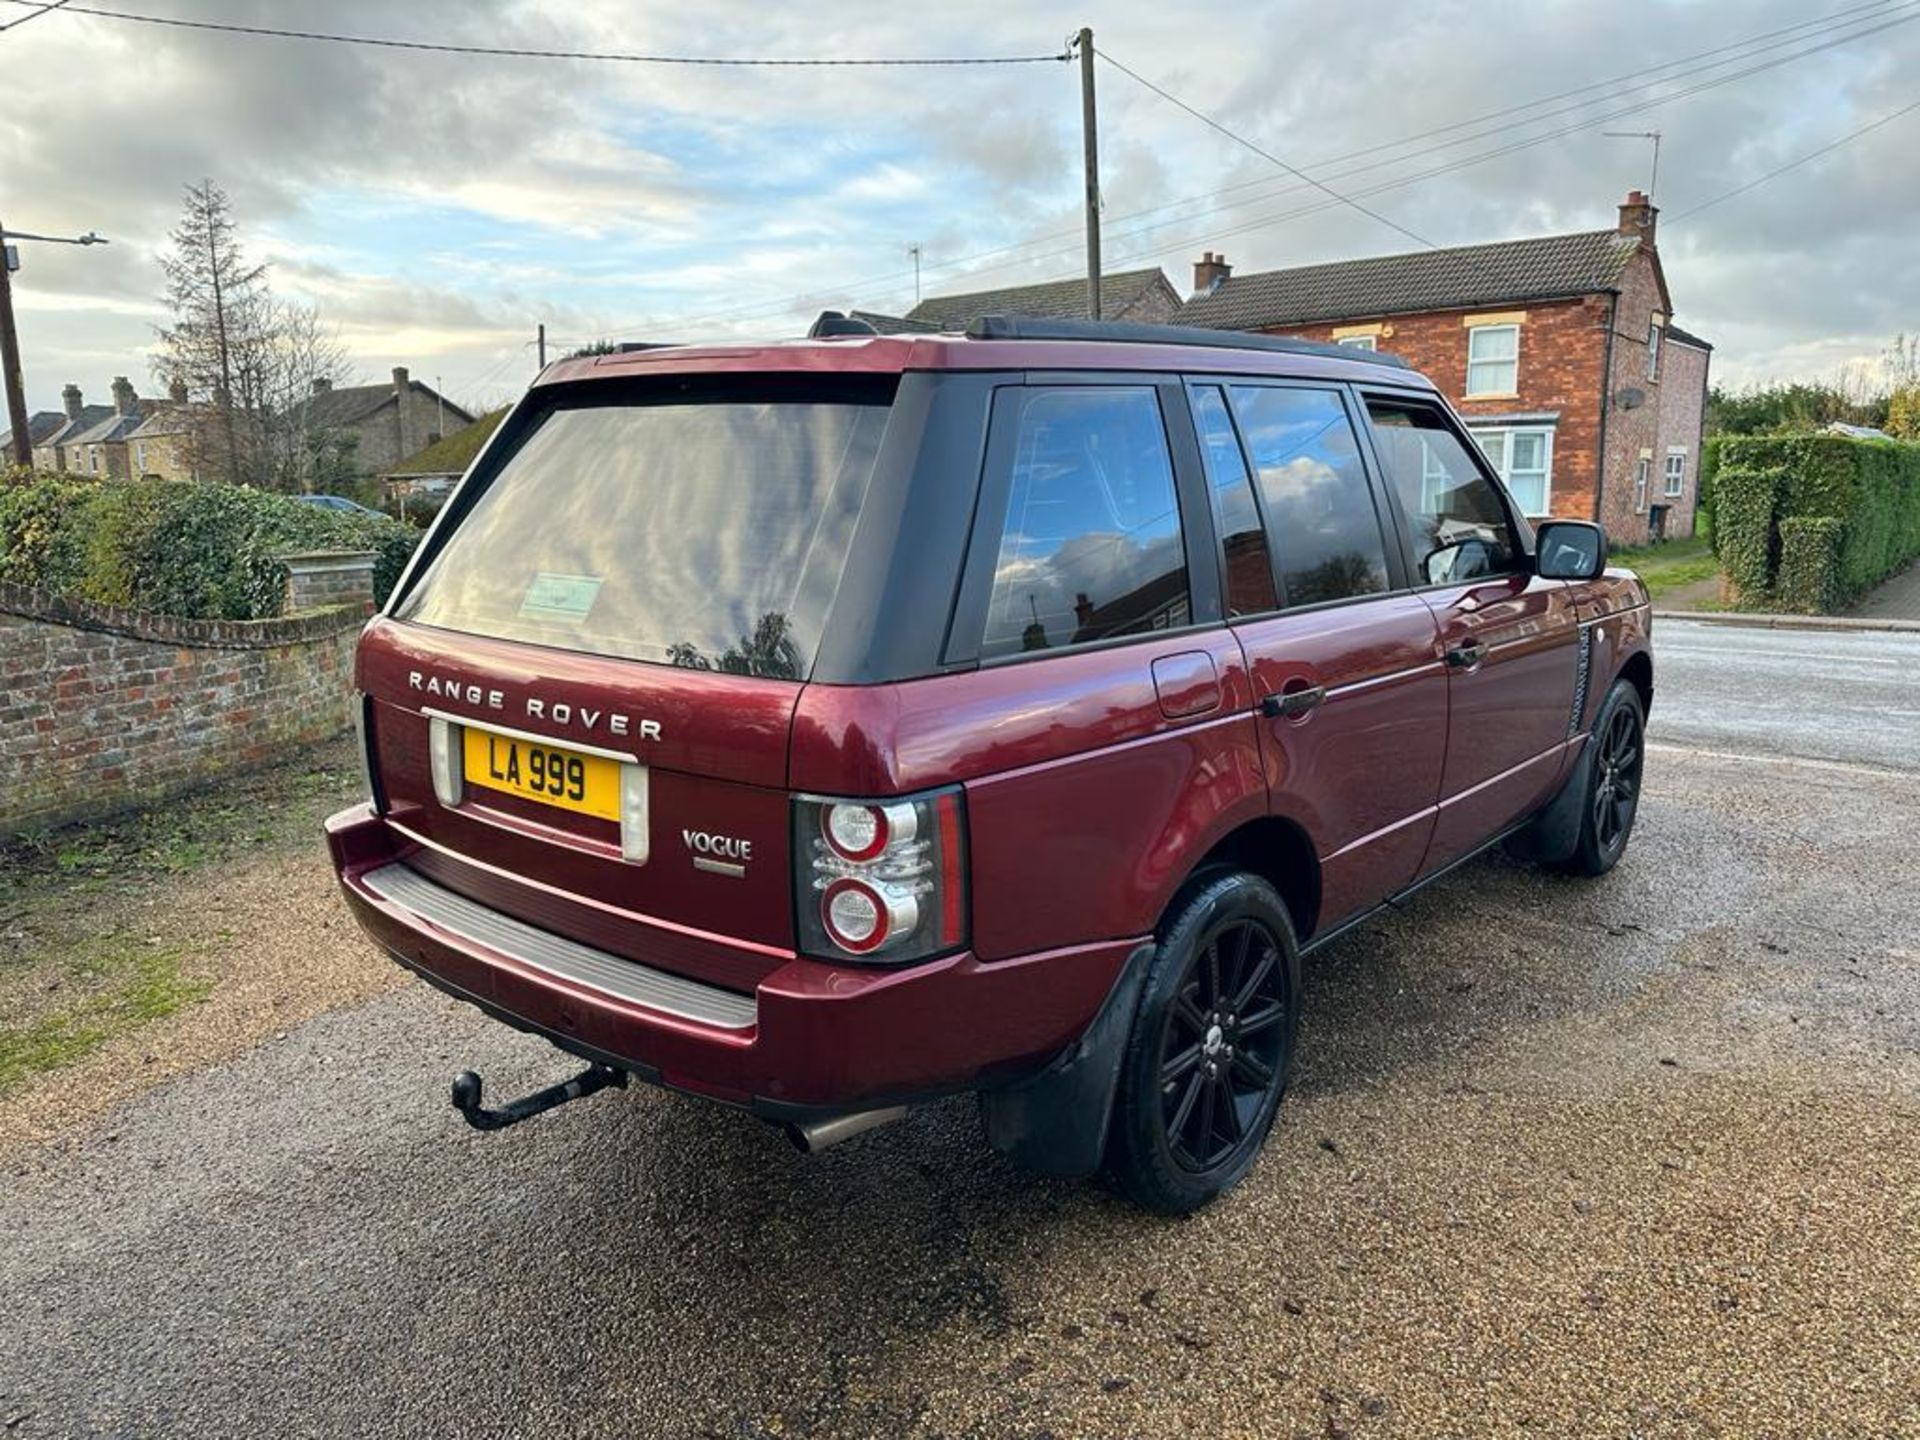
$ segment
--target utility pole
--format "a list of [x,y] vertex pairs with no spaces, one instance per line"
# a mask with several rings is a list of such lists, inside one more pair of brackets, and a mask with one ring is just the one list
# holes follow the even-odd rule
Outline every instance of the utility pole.
[[109,243],[91,231],[81,237],[61,237],[8,231],[0,223],[0,371],[3,371],[14,461],[22,468],[31,467],[32,447],[17,330],[12,303],[11,274],[13,250],[9,241],[20,240],[88,246]]
[[921,272],[922,246],[918,241],[908,246],[908,252],[912,259],[914,266],[916,307],[922,300],[921,286]]
[[543,373],[547,365],[546,336],[546,328],[543,322],[537,326],[537,345],[538,371]]
[[1078,33],[1077,40],[1081,74],[1084,147],[1088,316],[1093,319],[1102,319],[1101,276],[1100,195],[1098,170],[1097,117],[1095,91],[1093,30],[1084,26]]
[[12,437],[12,460],[23,469],[32,465],[32,441],[26,404],[18,338],[13,310],[10,274],[12,253],[7,245],[4,226],[0,226],[0,366],[4,371],[8,413]]

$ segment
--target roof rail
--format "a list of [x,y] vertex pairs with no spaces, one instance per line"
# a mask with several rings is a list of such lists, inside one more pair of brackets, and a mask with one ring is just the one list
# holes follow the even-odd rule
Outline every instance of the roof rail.
[[1079,319],[1062,319],[1020,315],[988,315],[975,318],[964,331],[968,338],[983,340],[1046,340],[1168,345],[1253,350],[1333,358],[1404,369],[1413,367],[1400,357],[1383,352],[1366,352],[1338,345],[1279,336],[1197,327]]

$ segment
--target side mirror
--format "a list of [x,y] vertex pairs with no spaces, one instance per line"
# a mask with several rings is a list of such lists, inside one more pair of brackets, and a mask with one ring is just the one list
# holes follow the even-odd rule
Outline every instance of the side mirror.
[[1542,578],[1561,580],[1587,580],[1598,578],[1607,567],[1608,545],[1605,529],[1596,524],[1584,521],[1552,520],[1541,523],[1536,530],[1536,571]]

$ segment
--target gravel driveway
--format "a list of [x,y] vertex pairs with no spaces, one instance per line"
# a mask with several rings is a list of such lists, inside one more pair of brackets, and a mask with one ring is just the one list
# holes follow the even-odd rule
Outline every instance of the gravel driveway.
[[978,1140],[969,1107],[949,1103],[809,1161],[758,1122],[647,1089],[604,1095],[500,1136],[469,1133],[444,1104],[446,1080],[473,1062],[499,1095],[567,1073],[568,1061],[415,985],[295,1027],[286,1037],[131,1101],[74,1144],[15,1156],[0,1212],[0,1434],[416,1436],[1857,1435],[1920,1434],[1920,804],[1913,774],[1872,764],[1728,756],[1726,738],[1659,728],[1630,857],[1602,883],[1565,883],[1497,859],[1478,862],[1310,962],[1296,1085],[1261,1166],[1227,1202],[1183,1223],[1149,1219],[1103,1193],[1013,1173]]

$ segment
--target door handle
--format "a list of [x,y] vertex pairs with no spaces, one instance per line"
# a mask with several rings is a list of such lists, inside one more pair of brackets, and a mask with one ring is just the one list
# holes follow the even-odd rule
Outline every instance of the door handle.
[[1308,714],[1325,699],[1326,691],[1322,685],[1288,691],[1279,695],[1269,694],[1262,697],[1260,709],[1263,716],[1269,718],[1297,718]]
[[1476,641],[1472,641],[1448,649],[1445,654],[1445,660],[1448,667],[1459,669],[1470,669],[1478,665],[1486,654],[1486,646]]

